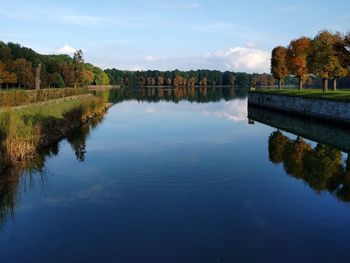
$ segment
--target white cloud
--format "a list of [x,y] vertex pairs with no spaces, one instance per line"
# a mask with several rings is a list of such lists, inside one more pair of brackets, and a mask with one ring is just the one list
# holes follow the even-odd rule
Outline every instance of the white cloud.
[[269,72],[270,64],[270,53],[257,48],[241,47],[232,48],[210,52],[201,56],[185,57],[174,57],[164,58],[152,56],[150,55],[143,57],[127,59],[114,59],[110,57],[99,58],[92,62],[104,68],[115,68],[129,70],[172,70],[176,69],[183,70],[190,70],[203,69],[240,72],[257,73],[265,73]]
[[[236,99],[229,101],[222,101],[221,103],[211,102],[205,104],[199,103],[195,103],[187,101],[181,101],[176,104],[176,111],[192,112],[196,112],[210,118],[216,118],[223,119],[234,122],[247,122],[247,99]],[[163,113],[168,111],[171,109],[171,105],[166,102],[161,102],[153,104],[150,107],[148,104],[140,103],[136,101],[133,101],[126,104],[121,104],[118,109],[120,111],[127,111],[131,108],[140,110],[147,113]]]
[[155,108],[151,107],[147,107],[145,110],[146,113],[153,113],[157,110]]
[[153,56],[146,56],[145,58],[144,56],[144,60],[149,62],[154,61],[157,59]]
[[270,53],[256,48],[242,47],[236,47],[234,48],[230,48],[226,50],[220,50],[215,52],[211,52],[203,56],[204,62],[209,65],[212,70],[214,66],[224,70],[240,71],[249,72],[269,72],[270,57]]
[[76,49],[67,44],[62,47],[58,49],[57,48],[57,53],[62,54],[72,55],[73,54],[76,52]]
[[200,105],[201,109],[197,109],[205,116],[208,117],[212,117],[229,120],[229,121],[240,122],[245,122],[247,119],[247,112],[246,99],[237,99],[235,100],[229,101],[221,103],[222,104],[214,105],[210,104]]

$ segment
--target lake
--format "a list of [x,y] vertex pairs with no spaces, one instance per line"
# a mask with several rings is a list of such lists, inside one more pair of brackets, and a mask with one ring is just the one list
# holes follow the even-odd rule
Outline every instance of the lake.
[[340,127],[334,127],[256,108],[247,108],[247,90],[217,87],[216,89],[160,89],[118,90],[111,92],[110,98],[114,105],[105,116],[78,129],[71,136],[44,150],[34,158],[12,169],[0,178],[0,262],[6,262],[244,262],[349,262],[350,238],[350,162],[346,153],[350,151],[350,133]]

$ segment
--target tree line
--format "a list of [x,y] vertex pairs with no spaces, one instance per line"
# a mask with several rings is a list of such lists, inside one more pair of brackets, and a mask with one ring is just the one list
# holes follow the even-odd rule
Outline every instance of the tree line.
[[0,87],[20,88],[33,89],[37,85],[50,88],[51,87],[59,88],[66,87],[80,87],[90,85],[109,85],[109,80],[108,75],[101,69],[88,63],[84,63],[83,52],[79,50],[71,57],[67,55],[43,55],[38,53],[33,50],[14,43],[5,43],[0,41]]
[[[127,87],[130,86],[132,87],[137,86],[141,87],[154,86],[192,87],[193,86],[236,86],[240,87],[259,86],[272,86],[276,83],[274,77],[270,74],[265,73],[261,74],[254,73],[250,74],[243,72],[235,72],[227,71],[223,72],[215,70],[202,70],[180,71],[181,70],[165,71],[152,70],[144,71],[124,71],[113,68],[104,71],[108,74],[111,85],[118,85]],[[293,85],[295,81],[292,76],[291,78],[286,78],[286,84]]]
[[135,71],[119,70],[114,68],[103,70],[89,63],[85,63],[82,50],[78,50],[73,57],[66,55],[42,55],[29,48],[13,43],[5,43],[0,41],[0,87],[33,89],[35,87],[59,88],[66,87],[81,87],[91,85],[117,85],[126,87],[169,86],[175,87],[212,86],[234,86],[241,87],[274,86],[277,79],[280,89],[283,82],[287,86],[299,85],[299,90],[305,85],[312,87],[323,85],[325,92],[328,88],[328,80],[333,78],[333,88],[336,89],[338,81],[341,87],[350,86],[350,82],[349,73],[350,57],[349,53],[350,45],[350,33],[344,36],[339,33],[334,34],[328,31],[322,31],[313,39],[303,37],[291,41],[288,47],[279,46],[273,49],[271,61],[271,74],[263,74],[227,71],[223,72],[215,70],[167,71],[150,70],[146,71]]
[[334,33],[326,30],[322,30],[312,39],[304,36],[291,41],[287,47],[280,46],[276,47],[272,50],[271,63],[271,74],[278,80],[279,88],[281,90],[282,83],[286,77],[294,76],[298,79],[299,90],[302,90],[303,84],[307,81],[309,76],[316,77],[322,80],[322,86],[324,92],[328,91],[328,83],[331,78],[333,81],[333,90],[337,90],[337,81],[341,78],[349,76],[350,70],[350,32],[345,35],[338,32]]

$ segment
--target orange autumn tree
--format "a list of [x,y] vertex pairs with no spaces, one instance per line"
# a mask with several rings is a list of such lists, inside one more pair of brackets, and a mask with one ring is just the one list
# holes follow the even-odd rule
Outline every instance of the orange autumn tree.
[[280,46],[278,46],[272,50],[271,65],[271,72],[276,79],[278,80],[278,85],[280,91],[282,87],[282,83],[283,79],[289,75],[289,72],[287,64],[287,48]]
[[34,86],[34,76],[32,67],[32,63],[26,60],[26,59],[21,58],[16,60],[15,60],[13,64],[14,70],[17,77],[19,87],[20,89],[22,84],[25,87],[33,88]]
[[173,83],[174,87],[178,87],[183,85],[183,78],[180,76],[178,75],[174,78]]
[[0,61],[0,90],[2,85],[3,84],[7,84],[5,85],[12,84],[13,84],[17,82],[17,78],[15,73],[9,72],[6,68],[5,64]]
[[306,37],[302,37],[291,41],[288,47],[287,56],[287,60],[289,72],[294,75],[298,77],[299,81],[299,90],[302,90],[303,86],[303,84],[305,81],[307,77],[308,71],[308,57],[310,53],[311,47],[311,40]]
[[83,83],[84,85],[88,85],[92,83],[93,83],[93,82],[95,78],[95,76],[92,70],[85,68],[83,70]]
[[164,84],[164,78],[162,76],[158,76],[157,78],[157,82],[158,86],[163,86]]

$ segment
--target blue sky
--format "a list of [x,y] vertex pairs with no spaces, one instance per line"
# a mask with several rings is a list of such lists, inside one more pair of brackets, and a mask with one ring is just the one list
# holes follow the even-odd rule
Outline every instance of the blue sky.
[[123,69],[152,69],[169,70],[177,68],[186,70],[202,68],[254,72],[268,71],[269,55],[272,48],[277,45],[287,45],[290,39],[304,35],[313,37],[321,29],[345,32],[350,29],[350,1],[341,0],[325,1],[278,1],[274,0],[264,1],[232,1],[227,0],[215,1],[165,1],[161,0],[137,1],[86,0],[34,1],[0,0],[0,40],[20,43],[42,53],[70,53],[75,49],[83,49],[87,61],[105,68],[112,67]]

